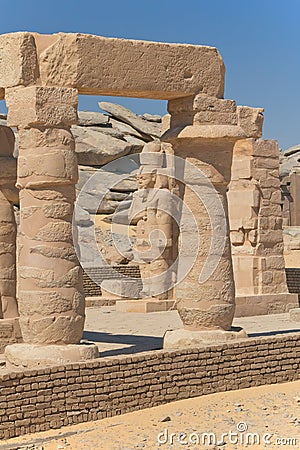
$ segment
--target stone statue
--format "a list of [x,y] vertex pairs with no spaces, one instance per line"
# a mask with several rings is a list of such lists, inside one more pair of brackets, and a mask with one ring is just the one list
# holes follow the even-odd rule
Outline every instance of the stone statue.
[[171,268],[173,261],[173,254],[174,204],[170,190],[171,184],[168,169],[162,167],[164,160],[164,154],[160,142],[154,141],[146,145],[141,155],[142,166],[137,177],[138,190],[134,195],[132,205],[129,212],[129,217],[137,223],[136,240],[134,247],[135,260],[139,263],[143,285],[142,296],[155,298],[159,300],[169,299],[172,295],[172,283],[174,280],[174,274]]

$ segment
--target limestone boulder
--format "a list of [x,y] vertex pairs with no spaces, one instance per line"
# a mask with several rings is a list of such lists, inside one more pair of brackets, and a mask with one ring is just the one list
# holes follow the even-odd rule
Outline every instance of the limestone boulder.
[[112,103],[106,102],[100,102],[99,105],[101,109],[107,112],[113,116],[113,117],[118,119],[128,124],[140,132],[147,135],[153,136],[159,138],[161,135],[161,125],[154,122],[151,122],[137,115],[123,106]]
[[113,265],[118,264],[125,264],[133,259],[133,252],[132,250],[133,246],[134,238],[130,238],[120,233],[112,233],[107,230],[103,230],[97,227],[96,230],[96,237],[98,244],[100,250],[107,264]]
[[142,115],[143,118],[151,122],[161,123],[162,121],[162,119],[160,115],[155,115],[147,113],[146,113]]
[[128,178],[124,179],[111,188],[111,191],[130,192],[135,192],[137,189],[137,183],[136,176],[129,176]]
[[75,138],[76,146],[76,151],[79,164],[84,165],[99,166],[104,165],[118,158],[129,154],[134,151],[134,146],[127,142],[99,131],[91,130],[87,127],[81,127],[75,126],[71,128]]
[[289,176],[292,169],[296,167],[300,167],[300,144],[297,145],[292,147],[291,147],[286,150],[280,155],[280,159],[279,172],[280,178],[285,178],[283,177]]
[[109,119],[109,123],[113,129],[121,133],[124,137],[128,135],[130,136],[134,136],[138,138],[143,139],[146,141],[152,140],[152,139],[149,135],[140,133],[139,131],[130,125],[121,120],[115,119],[114,117],[110,117]]
[[88,211],[86,210],[85,210],[79,206],[77,206],[75,210],[75,221],[78,226],[90,226],[92,223],[90,215]]
[[79,111],[78,113],[78,117],[79,119],[78,124],[81,126],[92,126],[103,125],[108,124],[109,120],[109,116],[98,112],[84,111]]

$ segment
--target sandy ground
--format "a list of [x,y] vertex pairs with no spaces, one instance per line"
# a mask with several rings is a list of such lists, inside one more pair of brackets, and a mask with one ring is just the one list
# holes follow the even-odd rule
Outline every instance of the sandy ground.
[[[204,396],[177,402],[98,421],[81,424],[47,432],[35,434],[0,442],[0,450],[60,450],[64,449],[75,450],[126,450],[143,449],[147,450],[180,449],[217,449],[230,450],[246,448],[256,450],[266,448],[281,448],[300,449],[300,381],[291,383],[254,388]],[[119,355],[162,348],[162,338],[167,329],[181,328],[181,323],[177,311],[146,314],[117,313],[114,307],[88,308],[84,339],[97,342],[101,356]],[[250,337],[272,335],[278,333],[287,333],[300,330],[300,322],[290,322],[288,313],[279,315],[236,318],[233,324],[244,328]],[[215,433],[210,438],[215,444],[209,446],[208,436],[202,433]],[[222,437],[222,433],[230,433],[234,434]],[[179,433],[187,433],[181,437]]]
[[[141,313],[131,313],[117,312],[114,307],[103,307],[101,308],[87,308],[86,313],[86,321],[84,338],[97,344],[100,351],[100,356],[108,356],[126,354],[158,349],[161,349],[163,344],[163,336],[166,330],[171,329],[181,328],[182,324],[177,311],[173,311],[143,314]],[[250,337],[265,336],[300,331],[300,323],[289,321],[289,314],[275,314],[277,315],[255,316],[234,319],[233,325],[237,327],[243,327]]]
[[[16,438],[9,441],[1,441],[0,450],[60,450],[131,450],[138,449],[142,450],[215,449],[230,450],[246,448],[255,450],[267,448],[278,449],[282,448],[293,449],[300,449],[300,381],[278,385],[266,386],[203,396],[177,402],[98,421],[81,424],[47,432],[33,434],[22,438]],[[210,438],[217,444],[209,445],[208,437],[203,433],[213,433]]]

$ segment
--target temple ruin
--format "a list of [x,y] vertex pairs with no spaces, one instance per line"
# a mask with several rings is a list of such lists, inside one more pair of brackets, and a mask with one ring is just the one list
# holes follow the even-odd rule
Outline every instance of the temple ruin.
[[[84,327],[84,299],[81,270],[74,248],[71,224],[75,199],[75,185],[78,179],[78,168],[71,126],[77,123],[77,94],[129,96],[168,100],[170,123],[161,140],[172,149],[172,154],[185,162],[180,169],[174,164],[174,173],[181,169],[182,177],[178,195],[192,212],[199,230],[200,247],[192,266],[182,281],[173,289],[166,288],[154,295],[144,281],[144,291],[158,301],[174,300],[183,323],[184,333],[199,332],[205,331],[230,332],[235,310],[234,268],[239,313],[244,308],[256,308],[256,303],[262,304],[263,312],[285,310],[297,305],[296,296],[287,292],[284,270],[282,227],[278,171],[278,151],[275,141],[260,141],[263,118],[261,109],[239,106],[232,100],[224,100],[224,66],[217,49],[208,47],[123,40],[76,34],[39,35],[35,33],[16,33],[0,36],[1,58],[0,62],[1,98],[6,100],[8,111],[7,125],[18,130],[19,149],[17,178],[13,158],[13,135],[9,128],[1,127],[1,158],[4,163],[1,179],[1,234],[5,250],[1,258],[1,273],[2,321],[13,320],[17,315],[15,288],[17,284],[19,320],[24,343],[6,347],[6,356],[10,364],[20,366],[25,359],[54,361],[59,356],[61,361],[96,357],[96,349],[92,346],[79,345]],[[138,240],[143,241],[142,235],[158,227],[165,233],[168,244],[161,256],[143,265],[144,278],[157,275],[170,266],[178,243],[171,240],[175,225],[160,211],[167,208],[159,198],[170,187],[167,175],[153,178],[150,171],[161,167],[162,150],[155,149],[141,154],[147,176],[146,187],[158,188],[158,199],[147,204],[147,219],[138,219]],[[16,180],[20,198],[20,216],[17,283],[15,279],[15,223],[9,196]],[[185,248],[176,268],[178,274],[189,257],[189,249]],[[206,264],[211,265],[211,275],[199,284],[199,275]],[[207,181],[192,175],[188,163],[199,169]],[[207,205],[222,204],[224,221],[216,208],[212,215]],[[210,246],[212,233],[222,252],[220,256]],[[182,232],[188,243],[194,233],[187,228]],[[201,189],[205,200],[199,201],[194,189]],[[230,237],[233,250],[232,264]]]
[[[288,292],[285,271],[283,227],[299,227],[299,209],[296,204],[299,188],[299,172],[292,170],[285,179],[279,177],[279,151],[276,141],[262,140],[263,109],[236,105],[236,101],[224,99],[224,63],[215,47],[137,41],[71,33],[48,35],[20,32],[0,36],[0,100],[5,100],[8,111],[7,122],[0,121],[0,352],[4,352],[6,367],[0,369],[0,437],[9,437],[105,417],[192,396],[263,384],[297,379],[299,368],[299,333],[249,338],[244,329],[232,327],[234,316],[294,311],[294,317],[299,317],[298,294]],[[88,177],[97,170],[97,152],[85,152],[97,131],[92,130],[76,154],[75,139],[85,133],[77,125],[105,125],[109,119],[99,115],[77,114],[79,94],[121,96],[168,100],[168,114],[160,124],[150,125],[144,118],[136,118],[143,129],[127,124],[109,130],[110,138],[102,135],[102,143],[118,138],[125,126],[135,129],[135,135],[116,143],[113,154],[101,156],[103,165],[119,156],[137,153],[140,165],[131,162],[138,180],[138,189],[132,187],[132,177],[107,200],[107,211],[114,211],[113,199],[125,200],[130,190],[128,226],[135,225],[135,240],[131,250],[138,263],[127,270],[141,273],[141,281],[116,282],[118,311],[158,311],[177,308],[182,328],[166,331],[162,349],[135,355],[101,358],[96,344],[82,340],[85,321],[85,300],[80,253],[89,255],[89,242],[80,242],[71,224],[91,225],[90,208],[78,208],[74,217],[74,204],[87,179],[78,182],[78,163],[90,165]],[[112,114],[111,121],[125,112],[107,103],[102,106]],[[128,260],[128,254],[120,255],[106,249],[108,259]],[[101,287],[109,294],[114,280],[107,280]],[[20,205],[18,228],[14,207]],[[91,200],[92,190],[83,198]]]

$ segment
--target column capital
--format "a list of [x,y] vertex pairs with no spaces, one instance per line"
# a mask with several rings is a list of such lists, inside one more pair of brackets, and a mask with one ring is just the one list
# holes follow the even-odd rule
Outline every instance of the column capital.
[[236,140],[250,137],[258,139],[262,134],[263,114],[263,109],[244,106],[237,106],[235,101],[213,97],[203,94],[198,94],[194,96],[182,98],[168,101],[168,111],[171,117],[170,129],[163,136],[163,140],[171,143],[175,139],[189,139],[214,140],[227,140],[235,142]]
[[76,124],[78,120],[77,112],[78,98],[78,89],[68,88],[37,86],[24,87],[6,88],[5,93],[6,102],[8,109],[8,116],[7,120],[8,126],[12,126],[20,128],[41,127],[70,127],[72,124]]

